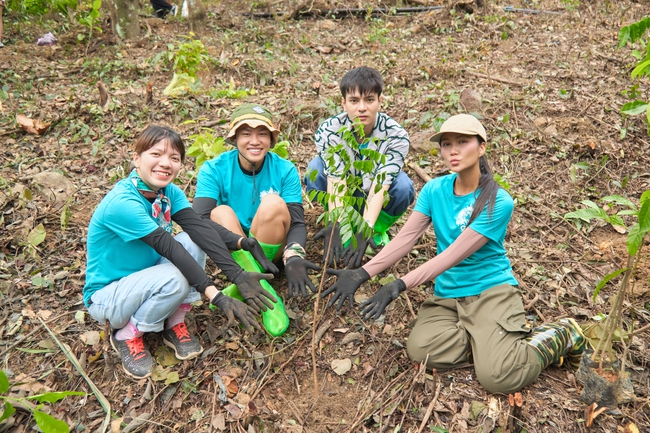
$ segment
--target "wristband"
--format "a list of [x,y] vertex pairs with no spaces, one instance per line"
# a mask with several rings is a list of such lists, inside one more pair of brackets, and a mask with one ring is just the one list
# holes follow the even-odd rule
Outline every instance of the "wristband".
[[285,265],[289,259],[296,256],[305,259],[306,253],[303,247],[295,242],[286,246],[283,255],[283,261]]
[[210,301],[210,302],[212,305],[216,305],[215,302],[218,297],[224,294],[219,290],[217,290],[217,292],[214,296]]

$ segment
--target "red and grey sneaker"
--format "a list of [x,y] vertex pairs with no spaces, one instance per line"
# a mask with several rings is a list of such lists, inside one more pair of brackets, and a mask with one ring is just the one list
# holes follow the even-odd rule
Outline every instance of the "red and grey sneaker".
[[198,340],[190,334],[185,323],[183,321],[169,329],[165,329],[162,333],[164,344],[174,350],[177,358],[181,360],[186,360],[196,357],[202,353],[203,349]]
[[119,353],[125,373],[130,376],[136,379],[150,377],[153,365],[153,358],[145,346],[143,340],[142,336],[127,340],[119,340],[115,338],[114,334],[111,334],[110,340],[113,348]]

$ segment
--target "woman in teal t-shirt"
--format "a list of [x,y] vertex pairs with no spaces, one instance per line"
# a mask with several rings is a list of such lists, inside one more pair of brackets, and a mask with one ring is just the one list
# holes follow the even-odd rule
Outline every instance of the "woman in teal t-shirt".
[[503,245],[507,227],[515,205],[510,195],[495,182],[485,154],[487,134],[480,122],[472,115],[462,114],[449,118],[431,140],[440,145],[440,154],[452,173],[428,182],[420,193],[413,212],[397,236],[372,260],[357,270],[326,270],[337,277],[336,283],[322,293],[324,297],[332,294],[328,307],[337,302],[339,310],[347,298],[351,308],[354,294],[361,284],[394,264],[409,253],[426,229],[433,223],[437,244],[437,256],[400,278],[382,286],[377,293],[359,306],[364,320],[379,318],[388,304],[397,298],[401,292],[435,278],[434,295],[423,303],[407,343],[408,354],[414,361],[426,363],[428,368],[441,370],[470,365],[473,359],[478,380],[487,390],[497,393],[515,392],[530,383],[549,365],[561,363],[566,355],[572,364],[578,363],[584,349],[585,339],[578,324],[570,318],[541,326],[531,331],[527,324],[519,290]]
[[[257,241],[243,242],[242,238],[215,224],[211,225],[202,220],[191,207],[183,191],[172,183],[180,170],[185,154],[182,139],[176,132],[166,127],[149,125],[136,141],[133,158],[134,169],[128,177],[118,182],[103,199],[93,214],[88,230],[86,282],[83,291],[85,304],[91,316],[101,323],[107,322],[115,331],[110,334],[111,345],[120,355],[125,372],[132,377],[138,379],[150,376],[154,360],[142,341],[144,332],[162,332],[163,342],[174,350],[177,358],[185,360],[198,356],[203,350],[197,338],[190,334],[184,322],[185,314],[191,309],[191,303],[199,300],[202,293],[232,320],[236,317],[247,329],[260,328],[253,314],[271,305],[277,299],[262,288],[260,280],[271,279],[272,275],[244,272],[231,257],[228,248],[246,248],[266,266],[270,265]],[[237,284],[244,299],[256,309],[222,294],[204,271],[206,252],[232,283]],[[184,231],[172,237],[172,222],[177,223]]]

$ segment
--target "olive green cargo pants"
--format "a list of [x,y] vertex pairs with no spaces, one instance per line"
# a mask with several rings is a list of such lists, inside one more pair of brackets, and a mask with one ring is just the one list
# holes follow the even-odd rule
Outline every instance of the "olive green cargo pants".
[[468,355],[472,354],[477,377],[482,386],[490,392],[508,394],[519,390],[537,378],[541,371],[541,361],[533,348],[524,340],[530,330],[526,323],[524,309],[518,289],[510,285],[501,285],[490,288],[477,296],[461,298],[442,298],[434,296],[426,300],[420,308],[416,322],[407,342],[407,351],[410,358],[418,362],[423,362],[428,357],[427,368],[441,370],[470,365]]

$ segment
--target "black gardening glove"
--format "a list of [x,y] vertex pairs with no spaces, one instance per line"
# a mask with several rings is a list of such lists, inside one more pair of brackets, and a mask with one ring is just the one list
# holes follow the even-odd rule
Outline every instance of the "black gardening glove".
[[353,308],[354,298],[354,294],[359,287],[366,281],[370,279],[369,274],[362,268],[351,270],[346,269],[342,270],[326,269],[328,274],[337,276],[337,281],[325,291],[321,295],[322,299],[333,292],[334,294],[330,299],[326,307],[327,308],[331,307],[338,299],[339,301],[336,309],[338,313],[347,298],[350,308]]
[[264,252],[257,239],[253,238],[244,237],[241,241],[241,249],[251,252],[250,253],[266,272],[277,274],[279,271],[276,265],[270,260],[266,256]]
[[372,236],[368,239],[364,238],[362,233],[358,233],[355,235],[356,241],[356,249],[351,240],[348,246],[344,249],[342,257],[345,266],[349,268],[358,268],[361,264],[367,248],[369,246],[375,251],[377,247]]
[[277,302],[277,298],[270,293],[261,286],[260,281],[273,279],[273,274],[264,274],[252,272],[241,272],[232,280],[237,286],[239,292],[246,302],[258,311],[265,312],[267,308],[274,309],[273,303]]
[[369,299],[363,302],[360,306],[362,318],[365,321],[372,319],[376,320],[381,316],[387,306],[398,297],[400,293],[406,290],[406,286],[402,279],[398,279],[390,283],[384,285]]
[[[339,263],[342,253],[342,249],[340,233],[338,224],[333,225],[331,224],[320,230],[313,238],[313,240],[324,239],[324,252],[323,263],[331,265],[335,262]],[[334,231],[333,236],[331,236],[333,229]],[[331,248],[330,245],[330,238],[331,240]],[[329,248],[329,255],[327,254]]]
[[288,292],[289,296],[298,297],[301,293],[303,297],[309,296],[305,286],[310,288],[312,292],[316,292],[316,289],[308,275],[308,270],[311,269],[317,271],[322,270],[319,266],[305,259],[298,256],[294,256],[289,258],[285,264],[285,273],[288,284]]
[[219,291],[211,301],[211,303],[220,309],[226,316],[228,320],[228,324],[233,324],[235,317],[250,333],[254,329],[261,330],[261,328],[255,317],[255,311],[249,306],[243,302],[225,295]]

